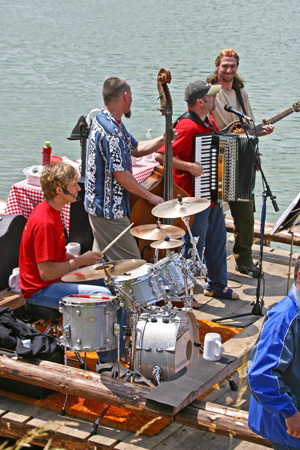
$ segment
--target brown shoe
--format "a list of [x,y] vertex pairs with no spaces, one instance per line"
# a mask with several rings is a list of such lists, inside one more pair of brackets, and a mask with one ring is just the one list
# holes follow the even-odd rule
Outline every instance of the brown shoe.
[[224,289],[220,288],[216,288],[216,289],[212,291],[204,290],[204,295],[211,297],[228,299],[230,300],[234,300],[239,299],[239,294],[236,293],[232,291],[232,289],[225,287]]

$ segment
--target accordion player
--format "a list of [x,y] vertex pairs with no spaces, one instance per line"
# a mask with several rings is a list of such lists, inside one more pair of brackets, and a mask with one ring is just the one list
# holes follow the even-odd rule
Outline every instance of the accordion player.
[[[212,202],[231,201],[238,201],[236,200],[248,201],[253,198],[253,192],[255,184],[256,164],[256,160],[255,153],[258,153],[258,137],[247,137],[243,135],[232,135],[202,134],[194,136],[194,160],[200,163],[204,170],[204,174],[197,178],[194,178],[194,196],[207,199]],[[255,151],[252,148],[252,144]]]

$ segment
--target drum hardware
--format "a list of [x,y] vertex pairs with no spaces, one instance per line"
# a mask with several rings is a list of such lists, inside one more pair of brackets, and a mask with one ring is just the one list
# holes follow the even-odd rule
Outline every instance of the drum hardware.
[[[201,281],[204,276],[204,280],[206,278],[207,274],[207,272],[206,265],[203,263],[204,257],[205,248],[203,248],[202,254],[200,259],[199,253],[197,249],[197,245],[199,238],[192,235],[190,226],[189,225],[189,221],[190,217],[188,215],[187,217],[183,217],[181,218],[182,220],[185,224],[187,228],[190,237],[190,241],[192,245],[192,247],[189,251],[191,254],[191,260],[197,262],[198,269],[200,270],[200,279]],[[191,276],[196,284],[198,284],[204,288],[206,287],[198,280],[192,275]]]
[[136,369],[136,354],[137,334],[138,314],[138,310],[136,306],[132,309],[134,310],[129,313],[132,315],[132,342],[131,349],[130,368],[124,379],[125,382],[129,380],[129,378],[131,383],[136,382],[136,378],[138,378],[149,386],[152,387],[156,387],[148,379],[141,374],[141,372]]
[[209,207],[210,203],[207,199],[198,198],[194,197],[188,197],[184,198],[178,193],[177,199],[173,199],[162,203],[154,207],[151,212],[155,217],[164,218],[180,218],[192,215],[202,211]]
[[161,367],[156,365],[157,366],[154,366],[152,370],[152,374],[158,385],[161,384],[161,376],[163,373],[162,369]]

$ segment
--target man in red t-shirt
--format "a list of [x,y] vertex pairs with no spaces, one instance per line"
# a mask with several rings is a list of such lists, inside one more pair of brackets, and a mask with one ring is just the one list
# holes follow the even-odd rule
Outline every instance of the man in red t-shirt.
[[[177,138],[173,144],[173,182],[182,188],[191,196],[193,195],[193,177],[200,177],[204,172],[203,168],[194,158],[194,136],[198,134],[219,132],[219,129],[209,113],[213,110],[216,96],[220,89],[219,85],[212,86],[204,81],[194,81],[187,86],[184,97],[188,107],[188,114],[183,114],[176,123]],[[227,287],[226,235],[225,221],[221,204],[211,204],[209,208],[195,215],[191,230],[193,236],[198,237],[197,249],[200,256],[205,246],[205,258],[208,274],[208,283],[204,291],[204,295],[228,299],[236,299],[240,296]],[[189,249],[192,247],[188,231],[183,238],[185,244],[181,250],[186,259],[190,257]],[[164,147],[162,147],[155,156],[156,160],[163,164],[164,156]]]
[[[111,295],[111,291],[104,286],[104,281],[100,279],[94,282],[76,283],[61,282],[61,277],[79,267],[89,266],[98,263],[103,254],[99,252],[90,251],[78,256],[66,253],[64,232],[60,215],[62,208],[68,203],[76,202],[80,187],[78,183],[78,173],[71,165],[63,163],[55,163],[44,167],[40,178],[44,199],[33,211],[26,224],[22,235],[19,258],[20,276],[19,282],[23,295],[28,303],[55,309],[59,308],[59,300],[72,294],[87,295],[99,294],[106,295]],[[116,377],[118,368],[117,355],[117,348],[109,351],[98,353],[100,358],[95,369],[100,373],[105,372],[108,376]],[[118,311],[118,322],[126,322],[126,317],[121,308]],[[124,350],[123,339],[121,339],[121,356],[124,356]],[[120,369],[120,375],[125,374],[126,370],[121,364]]]
[[21,242],[19,255],[20,277],[19,283],[24,297],[30,303],[57,309],[61,298],[72,294],[88,294],[97,293],[110,294],[110,291],[102,286],[92,286],[73,283],[65,283],[61,281],[61,277],[80,266],[81,267],[96,264],[103,255],[98,252],[89,251],[79,256],[66,253],[64,232],[60,215],[61,210],[66,204],[75,202],[80,188],[78,184],[78,173],[70,164],[56,163],[44,167],[40,178],[45,200],[36,206],[29,218],[24,229]]

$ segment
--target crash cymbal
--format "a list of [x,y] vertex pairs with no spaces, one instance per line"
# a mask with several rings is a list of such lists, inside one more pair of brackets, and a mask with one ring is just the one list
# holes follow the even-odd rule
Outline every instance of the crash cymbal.
[[195,214],[204,210],[209,207],[210,201],[206,199],[199,198],[193,197],[182,198],[181,202],[176,199],[170,200],[166,202],[159,204],[153,208],[151,212],[155,217],[164,218],[176,218],[189,216]]
[[169,240],[162,240],[151,243],[150,245],[152,248],[165,249],[169,249],[179,247],[183,245],[184,243],[184,242],[180,240],[171,239]]
[[171,238],[176,239],[180,238],[186,234],[184,230],[178,227],[172,225],[162,224],[159,225],[155,224],[146,224],[135,227],[131,230],[131,234],[139,238],[147,240],[162,240],[167,234]]
[[94,280],[107,277],[107,272],[109,276],[121,275],[124,273],[139,267],[145,264],[147,262],[144,260],[131,259],[133,260],[120,260],[112,261],[105,263],[101,263],[89,266],[83,268],[79,268],[73,271],[68,273],[62,277],[62,281],[69,282],[74,282]]

